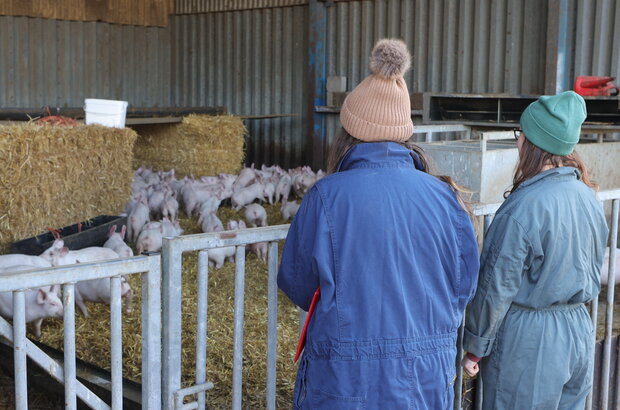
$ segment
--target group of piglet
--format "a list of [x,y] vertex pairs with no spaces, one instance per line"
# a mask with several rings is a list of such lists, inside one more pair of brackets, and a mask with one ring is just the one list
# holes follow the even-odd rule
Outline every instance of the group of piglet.
[[[59,238],[54,241],[52,245],[39,256],[20,254],[10,254],[0,255],[0,274],[81,263],[85,263],[133,256],[133,252],[123,239],[125,232],[124,225],[120,233],[116,233],[116,225],[109,230],[108,238],[103,247],[90,247],[78,250],[70,250],[64,246],[64,241]],[[34,322],[34,332],[38,338],[41,334],[41,324],[43,319],[49,317],[62,317],[64,312],[63,305],[60,298],[60,285],[53,285],[25,292],[26,316],[26,323]],[[111,283],[110,278],[97,279],[77,282],[75,286],[75,302],[85,318],[89,316],[85,301],[109,304],[111,299]],[[0,292],[0,315],[10,320],[13,316],[13,292]],[[121,277],[121,294],[125,301],[126,310],[130,313],[133,293],[126,277]]]
[[[288,201],[292,194],[301,199],[314,183],[324,175],[322,171],[315,173],[308,167],[301,167],[285,171],[277,166],[257,168],[245,168],[237,175],[223,174],[196,179],[190,178],[176,179],[174,170],[167,172],[158,172],[142,167],[136,171],[132,187],[133,195],[124,212],[128,215],[128,225],[117,232],[115,225],[109,230],[107,240],[102,247],[92,247],[76,250],[69,250],[62,239],[57,238],[50,247],[38,256],[19,254],[0,255],[0,274],[81,263],[86,263],[133,256],[133,252],[124,239],[127,233],[127,240],[135,243],[138,253],[161,250],[163,237],[173,237],[183,234],[178,220],[179,206],[183,205],[187,217],[198,214],[198,221],[204,232],[224,231],[223,223],[217,216],[217,211],[223,201],[229,200],[233,208],[238,211],[244,208],[245,219],[252,227],[267,226],[267,213],[263,206],[254,201],[267,202],[272,205],[281,201],[282,217],[287,220],[295,215],[299,207],[298,201]],[[36,336],[40,336],[42,319],[49,317],[62,317],[64,312],[59,285],[25,291],[26,313],[26,322],[34,322]],[[111,295],[111,282],[109,278],[76,282],[75,288],[75,302],[84,316],[89,316],[85,301],[110,304]],[[209,250],[209,263],[216,268],[220,268],[226,259],[234,260],[235,246]],[[13,292],[0,292],[0,315],[8,319],[13,317]],[[121,277],[121,294],[125,301],[126,310],[130,313],[133,292],[126,278]],[[267,243],[248,244],[247,249],[264,261],[267,256]],[[246,229],[246,222],[232,220],[226,225],[229,230]]]
[[[286,171],[278,166],[255,168],[254,165],[242,169],[238,175],[227,174],[223,173],[216,176],[204,176],[197,179],[186,176],[181,179],[176,179],[175,170],[157,172],[142,166],[135,172],[132,187],[132,200],[126,205],[125,213],[128,218],[128,239],[134,242],[138,252],[157,251],[161,249],[163,237],[172,237],[182,234],[178,219],[180,207],[188,217],[197,216],[201,229],[204,233],[223,231],[225,226],[216,214],[223,202],[229,202],[235,211],[243,209],[245,219],[252,227],[267,226],[267,213],[261,203],[275,204],[281,202],[281,214],[285,220],[292,218],[296,213],[300,205],[297,200],[289,201],[292,195],[301,198],[324,174],[320,169],[316,174],[308,167],[300,167]],[[209,252],[209,264],[219,269],[226,260],[234,260],[235,247],[214,249]],[[249,244],[247,249],[265,261],[267,252],[267,243]],[[242,221],[229,221],[227,229],[244,229],[248,226]]]

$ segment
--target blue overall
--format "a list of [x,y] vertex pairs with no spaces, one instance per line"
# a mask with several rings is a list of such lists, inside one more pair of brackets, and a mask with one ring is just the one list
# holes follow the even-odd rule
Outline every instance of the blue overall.
[[477,292],[467,314],[463,349],[483,358],[480,364],[483,383],[483,409],[583,409],[586,397],[592,385],[593,329],[585,304],[597,296],[600,290],[599,276],[607,240],[608,230],[602,208],[591,189],[579,180],[580,172],[571,166],[545,171],[526,181],[508,197],[498,211],[485,237]]
[[395,142],[361,143],[352,148],[342,161],[338,172],[322,179],[307,193],[292,224],[284,247],[277,284],[296,305],[307,311],[314,293],[320,285],[321,296],[308,327],[306,347],[299,366],[293,405],[295,409],[447,409],[452,407],[457,332],[465,307],[473,295],[479,264],[477,245],[469,216],[458,204],[455,193],[445,183],[417,169],[411,152]]

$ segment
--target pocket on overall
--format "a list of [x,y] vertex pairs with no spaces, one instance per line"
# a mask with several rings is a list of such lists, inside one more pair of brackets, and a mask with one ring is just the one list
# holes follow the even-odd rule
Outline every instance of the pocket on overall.
[[328,409],[351,410],[362,410],[366,409],[366,398],[364,397],[341,396],[326,392],[319,389],[314,389],[310,392],[311,396],[310,399],[311,409]]
[[293,405],[294,409],[301,408],[306,398],[307,394],[307,382],[306,384],[307,376],[307,358],[305,354],[302,354],[296,378],[293,401]]

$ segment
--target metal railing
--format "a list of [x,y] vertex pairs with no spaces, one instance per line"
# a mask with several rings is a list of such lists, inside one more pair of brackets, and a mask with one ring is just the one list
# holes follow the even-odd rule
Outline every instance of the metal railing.
[[[207,309],[208,253],[210,249],[236,246],[235,259],[234,326],[233,378],[233,409],[241,409],[242,403],[243,335],[245,278],[245,245],[260,242],[269,242],[268,263],[268,300],[267,385],[266,400],[268,409],[275,409],[276,403],[277,306],[277,293],[278,241],[285,239],[288,232],[289,225],[274,226],[254,229],[190,235],[163,239],[162,255],[163,275],[163,335],[162,368],[163,382],[162,389],[164,409],[181,409],[204,408],[205,392],[214,386],[206,380]],[[196,376],[195,385],[181,390],[182,308],[181,300],[182,284],[182,252],[199,251],[198,272],[197,325],[196,348]],[[185,395],[197,394],[198,402],[184,403]]]
[[[16,409],[27,410],[28,406],[26,357],[29,357],[56,380],[65,386],[65,409],[77,409],[77,396],[92,409],[121,409],[123,405],[122,366],[121,275],[142,274],[142,409],[161,409],[160,334],[161,336],[160,255],[154,255],[80,264],[3,274],[0,284],[0,292],[13,292],[13,326],[0,317],[0,335],[13,344]],[[111,407],[76,379],[75,316],[75,292],[76,278],[81,281],[111,278],[111,381],[112,403]],[[62,366],[26,338],[26,319],[25,290],[61,284],[64,309],[64,362]]]

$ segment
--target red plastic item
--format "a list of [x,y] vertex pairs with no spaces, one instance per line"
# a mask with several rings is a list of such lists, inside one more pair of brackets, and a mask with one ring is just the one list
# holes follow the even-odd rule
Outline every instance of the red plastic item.
[[578,76],[575,81],[574,88],[575,92],[583,96],[614,96],[619,94],[620,89],[611,82],[616,79],[613,77],[582,76],[581,76]]
[[297,362],[302,352],[305,345],[307,328],[309,324],[311,318],[316,304],[320,298],[320,288],[317,288],[313,296],[303,328],[300,337],[297,348],[296,354],[294,360],[295,364]]

